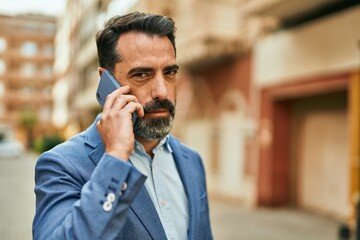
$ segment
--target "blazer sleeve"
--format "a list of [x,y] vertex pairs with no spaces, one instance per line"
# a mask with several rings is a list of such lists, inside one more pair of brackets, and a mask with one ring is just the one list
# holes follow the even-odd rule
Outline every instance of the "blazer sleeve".
[[84,179],[70,161],[60,154],[54,151],[50,151],[41,155],[36,165],[35,174],[36,212],[33,224],[33,239],[48,239],[113,239],[121,233],[126,220],[129,207],[139,191],[144,184],[146,178],[130,164],[120,160],[108,154],[104,154],[98,164],[93,171],[89,179]]

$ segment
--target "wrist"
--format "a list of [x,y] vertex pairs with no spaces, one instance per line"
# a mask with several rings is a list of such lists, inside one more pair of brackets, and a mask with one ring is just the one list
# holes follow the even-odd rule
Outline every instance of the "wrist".
[[111,155],[116,158],[118,159],[126,162],[129,161],[129,158],[131,154],[131,152],[115,151],[106,151],[107,154]]

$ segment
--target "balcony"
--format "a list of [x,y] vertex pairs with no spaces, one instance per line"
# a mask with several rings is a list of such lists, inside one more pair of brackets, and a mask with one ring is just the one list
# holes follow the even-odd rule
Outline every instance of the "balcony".
[[18,63],[31,61],[39,64],[49,63],[53,63],[54,61],[54,55],[52,54],[53,55],[44,54],[40,52],[31,56],[26,56],[22,54],[19,50],[15,49],[8,49],[5,55],[5,52],[3,55],[7,57],[8,61],[12,61]]
[[201,0],[196,2],[174,12],[174,17],[178,29],[177,36],[178,62],[184,65],[192,65],[201,63],[205,61],[221,59],[244,52],[250,49],[256,39],[263,34],[276,26],[277,23],[275,19],[266,17],[259,17],[252,14],[252,11],[270,1],[229,1],[209,1]]
[[52,106],[53,102],[52,96],[51,95],[47,95],[37,92],[29,93],[25,94],[18,90],[7,90],[4,95],[1,99],[3,103],[9,107],[9,109],[20,109],[24,107],[25,106],[30,106],[35,108],[39,108],[41,106],[47,105]]
[[36,88],[43,88],[47,86],[52,86],[56,83],[56,78],[53,76],[46,76],[40,73],[41,74],[24,75],[20,73],[13,71],[4,75],[4,80],[5,78],[7,82],[7,86],[11,88],[19,88],[26,85],[30,85]]

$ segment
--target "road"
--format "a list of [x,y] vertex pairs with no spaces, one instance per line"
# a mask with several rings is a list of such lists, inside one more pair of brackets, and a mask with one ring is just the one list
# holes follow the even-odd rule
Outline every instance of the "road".
[[[275,210],[265,209],[248,209],[232,205],[227,205],[220,202],[210,201],[211,215],[211,219],[214,238],[220,240],[325,240],[337,240],[337,234],[339,223],[333,220],[318,216],[309,213],[286,209],[279,209]],[[35,197],[33,192],[34,182],[34,167],[37,156],[29,154],[19,159],[0,159],[0,189],[1,193],[0,198],[0,240],[23,240],[32,239],[31,226],[35,210]]]

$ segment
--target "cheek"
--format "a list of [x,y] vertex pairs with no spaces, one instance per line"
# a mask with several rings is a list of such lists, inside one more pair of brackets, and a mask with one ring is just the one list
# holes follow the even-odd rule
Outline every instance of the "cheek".
[[149,98],[150,94],[145,91],[135,91],[130,94],[135,95],[140,104],[143,105],[147,102],[148,102],[150,97]]
[[175,101],[176,99],[177,93],[177,89],[176,80],[174,83],[170,83],[168,87],[168,96],[169,100]]
[[[132,86],[131,89],[130,94],[135,95],[140,103],[140,104],[144,105],[146,103],[153,101],[152,96],[152,90],[151,90],[153,86],[149,85],[143,85],[145,86],[136,87]],[[173,102],[176,102],[177,91],[176,82],[173,82],[166,84],[167,98],[169,100]]]

